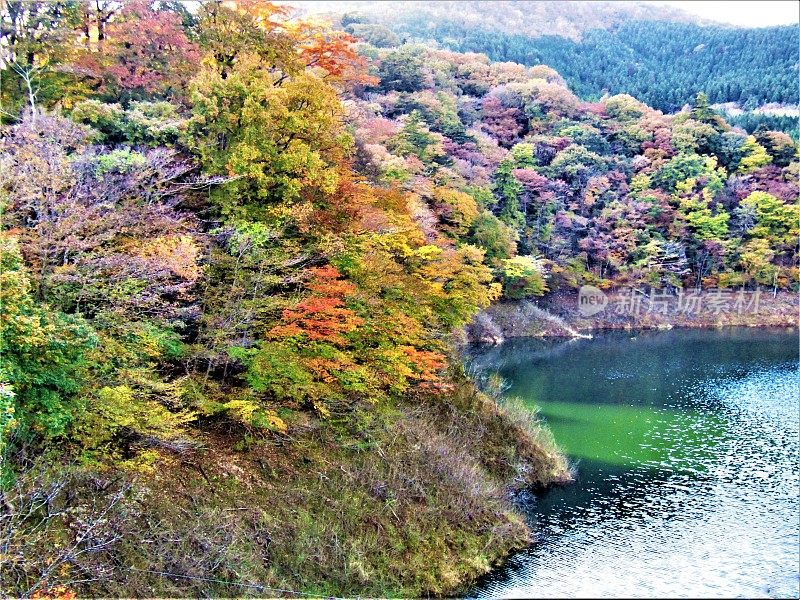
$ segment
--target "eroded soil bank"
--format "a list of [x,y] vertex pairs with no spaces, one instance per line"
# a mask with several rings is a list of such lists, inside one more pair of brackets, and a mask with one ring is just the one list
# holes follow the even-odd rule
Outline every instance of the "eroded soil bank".
[[466,329],[467,342],[479,344],[497,344],[508,338],[521,337],[573,337],[575,333],[588,334],[595,330],[616,329],[668,329],[674,327],[720,327],[735,326],[758,327],[796,327],[798,323],[798,294],[791,292],[780,291],[776,294],[765,290],[758,294],[731,292],[720,293],[705,292],[698,297],[690,293],[681,298],[677,296],[648,295],[628,290],[605,292],[607,302],[604,309],[592,315],[582,314],[578,307],[579,295],[577,291],[552,293],[537,299],[512,302],[500,302],[482,311]]

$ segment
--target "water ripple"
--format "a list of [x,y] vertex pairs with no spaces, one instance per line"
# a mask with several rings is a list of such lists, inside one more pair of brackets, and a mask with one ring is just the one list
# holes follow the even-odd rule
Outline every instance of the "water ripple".
[[[729,333],[719,339],[707,331],[706,352],[698,356],[696,333],[683,346],[680,336],[670,332],[669,365],[677,377],[659,379],[658,365],[648,365],[665,345],[657,336],[641,336],[627,354],[615,346],[615,357],[607,362],[592,352],[592,341],[572,351],[566,367],[562,352],[551,362],[542,358],[541,344],[536,345],[537,363],[511,360],[507,350],[501,370],[522,397],[531,392],[524,382],[534,379],[542,414],[563,417],[573,401],[571,418],[551,422],[557,439],[561,430],[571,454],[592,443],[598,447],[581,455],[578,482],[572,487],[543,494],[529,514],[540,541],[514,557],[504,567],[483,580],[472,593],[476,597],[797,597],[800,592],[798,574],[800,538],[800,457],[796,339],[775,338],[784,350],[776,351],[770,338],[760,338],[761,356]],[[584,388],[577,384],[575,398],[558,383],[563,376],[579,381],[585,372],[593,373],[596,412],[587,407]],[[629,395],[619,396],[618,385],[628,386]],[[605,427],[607,439],[598,431],[589,439],[595,427]],[[578,418],[597,419],[579,428]],[[617,445],[616,454],[601,445],[605,438],[607,447]]]

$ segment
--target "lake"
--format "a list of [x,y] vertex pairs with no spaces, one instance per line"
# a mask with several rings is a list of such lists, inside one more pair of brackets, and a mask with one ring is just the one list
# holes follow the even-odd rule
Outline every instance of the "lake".
[[548,423],[557,441],[576,466],[576,483],[522,498],[538,541],[481,580],[470,595],[482,597],[797,597],[800,592],[798,569],[800,561],[800,414],[798,382],[798,339],[796,330],[725,329],[602,333],[589,340],[551,341],[532,339],[511,341],[499,347],[473,351],[468,359],[479,372],[498,372],[511,385],[506,395],[520,397]]

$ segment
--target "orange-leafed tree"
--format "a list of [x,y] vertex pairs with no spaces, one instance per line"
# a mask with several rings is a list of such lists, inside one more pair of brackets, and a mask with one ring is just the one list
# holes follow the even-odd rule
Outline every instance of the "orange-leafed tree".
[[342,279],[339,270],[332,266],[313,268],[307,288],[312,294],[293,308],[284,310],[281,324],[272,328],[269,333],[271,337],[279,339],[293,337],[303,338],[315,342],[322,342],[341,347],[346,345],[347,341],[343,336],[353,331],[363,323],[363,319],[359,317],[350,309],[345,306],[344,299],[355,292],[355,287],[350,283]]
[[323,76],[339,83],[346,89],[367,85],[375,85],[379,82],[377,78],[369,74],[365,58],[359,54],[355,45],[357,39],[345,32],[332,30],[329,25],[316,23],[312,21],[300,21],[289,30],[299,39],[299,51],[302,62],[306,67],[323,71]]

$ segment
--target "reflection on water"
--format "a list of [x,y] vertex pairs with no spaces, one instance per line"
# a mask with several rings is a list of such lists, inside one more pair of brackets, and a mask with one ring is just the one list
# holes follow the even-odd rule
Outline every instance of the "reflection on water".
[[567,488],[551,490],[534,499],[528,512],[539,542],[511,558],[505,566],[480,581],[473,594],[478,597],[797,597],[799,593],[798,564],[800,560],[800,468],[797,360],[798,345],[796,332],[733,329],[721,331],[683,331],[604,334],[594,339],[565,342],[522,340],[474,354],[470,359],[478,369],[498,372],[511,383],[509,395],[516,395],[539,407],[557,440],[578,465],[578,481]]

